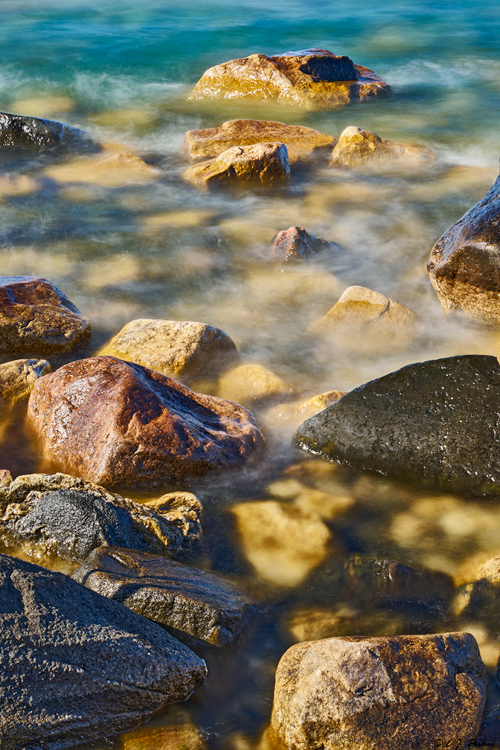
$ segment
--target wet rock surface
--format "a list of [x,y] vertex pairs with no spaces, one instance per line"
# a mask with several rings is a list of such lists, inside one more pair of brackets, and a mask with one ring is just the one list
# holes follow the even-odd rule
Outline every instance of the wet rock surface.
[[283,656],[277,669],[274,702],[271,724],[289,750],[346,749],[375,750],[386,744],[388,736],[395,750],[419,750],[432,746],[437,737],[455,744],[460,737],[458,747],[465,748],[479,729],[486,694],[487,672],[480,658],[476,641],[469,633],[448,633],[439,635],[381,637],[377,638],[348,637],[308,642],[293,646]]
[[500,367],[496,358],[477,355],[466,355],[413,364],[360,386],[320,413],[303,423],[294,436],[296,446],[328,459],[360,469],[366,469],[397,478],[408,480],[427,487],[437,487],[476,494],[498,494],[500,490],[500,467],[496,426],[500,416]]
[[310,234],[302,227],[295,226],[279,232],[272,240],[269,250],[270,259],[280,264],[291,264],[303,261],[322,261],[328,265],[344,265],[347,251],[343,246],[335,242],[328,241]]
[[433,247],[427,266],[431,282],[446,313],[458,309],[475,320],[497,325],[500,323],[500,231],[499,227],[500,209],[500,176],[483,198],[471,208],[443,234]]
[[76,149],[89,148],[92,144],[90,137],[82,131],[62,123],[44,119],[5,113],[0,113],[0,149],[24,148],[41,149],[59,147]]
[[229,184],[240,185],[269,187],[273,185],[286,182],[290,175],[290,168],[287,149],[283,143],[277,142],[267,142],[244,146],[235,146],[223,152],[213,160],[205,161],[190,167],[184,172],[184,178],[199,188],[208,189]]
[[47,280],[34,276],[2,276],[0,280],[0,357],[12,357],[12,355],[35,355],[48,356],[52,354],[64,354],[87,342],[90,337],[90,323],[60,290]]
[[254,364],[243,364],[223,374],[219,380],[218,387],[218,396],[243,405],[249,408],[253,408],[281,400],[287,400],[295,393],[292,385],[260,364]]
[[383,138],[375,134],[355,126],[349,126],[341,134],[332,151],[331,165],[346,167],[354,169],[387,168],[402,166],[416,168],[430,168],[438,161],[436,155],[426,147],[407,144],[400,144]]
[[93,549],[102,545],[112,545],[171,555],[178,555],[187,552],[199,542],[201,531],[201,504],[193,494],[180,492],[168,494],[147,504],[140,504],[84,480],[61,474],[49,475],[36,474],[19,477],[5,487],[0,486],[0,532],[4,546],[25,547],[34,556],[57,557],[81,563]]
[[0,718],[0,743],[10,750],[56,750],[132,728],[165,704],[187,698],[193,690],[201,686],[206,676],[205,663],[186,647],[156,625],[130,611],[118,603],[100,596],[73,581],[69,577],[1,554],[0,559],[0,588],[1,598],[0,693],[3,708]]
[[0,409],[7,409],[13,407],[17,402],[28,398],[36,380],[51,371],[51,366],[47,360],[27,359],[22,359],[0,364]]
[[235,584],[216,574],[171,561],[164,557],[112,547],[102,547],[93,551],[73,575],[76,581],[101,594],[120,602],[135,612],[172,630],[173,634],[182,633],[216,646],[225,646],[235,638],[244,626],[253,609],[252,601]]
[[203,475],[212,470],[239,467],[263,445],[263,438],[251,414],[244,408],[224,400],[196,393],[171,378],[138,365],[107,356],[84,359],[68,364],[39,381],[32,392],[28,407],[28,421],[42,442],[45,459],[59,469],[105,486],[139,487],[164,485],[171,480]]

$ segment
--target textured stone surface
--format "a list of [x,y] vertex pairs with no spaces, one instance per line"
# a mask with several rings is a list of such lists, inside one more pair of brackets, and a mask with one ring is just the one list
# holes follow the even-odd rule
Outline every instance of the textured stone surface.
[[347,637],[308,642],[293,646],[284,654],[277,668],[274,702],[271,723],[289,750],[378,750],[386,745],[389,737],[393,750],[427,750],[439,737],[461,749],[468,747],[468,741],[476,736],[484,706],[488,674],[481,660],[475,639],[469,633],[447,633],[438,635],[406,635],[387,637]]
[[194,160],[215,158],[228,149],[237,146],[241,146],[264,142],[279,142],[286,145],[290,164],[302,160],[306,160],[316,153],[334,145],[335,137],[322,134],[311,128],[295,125],[289,125],[279,122],[244,119],[239,119],[226,122],[219,127],[188,131],[185,136],[183,148],[183,155],[187,158]]
[[409,480],[427,487],[445,487],[455,491],[477,494],[500,494],[500,458],[497,426],[500,420],[500,366],[496,358],[477,355],[466,355],[413,364],[358,387],[331,406],[302,424],[294,438],[295,445],[315,454],[360,469],[366,469],[397,478]]
[[192,165],[184,173],[184,178],[198,187],[205,189],[231,184],[255,186],[269,186],[287,181],[290,174],[290,169],[287,148],[283,143],[275,142],[268,142],[244,146],[235,146],[221,153],[217,158]]
[[137,613],[164,626],[217,646],[225,646],[236,637],[246,622],[252,610],[252,604],[249,598],[233,583],[216,574],[171,561],[164,557],[113,547],[102,547],[94,550],[73,575],[75,580],[105,596],[113,598]]
[[193,100],[204,99],[237,99],[250,101],[261,100],[297,107],[308,110],[323,110],[341,107],[353,101],[360,101],[374,97],[391,95],[390,87],[369,69],[355,64],[346,56],[337,56],[325,49],[310,49],[270,56],[256,54],[222,63],[207,70],[198,82],[188,98]]
[[205,680],[206,668],[202,660],[158,626],[130,611],[118,603],[100,596],[73,581],[68,577],[1,554],[0,559],[0,696],[2,704],[0,719],[0,745],[8,750],[58,750],[132,728],[167,703],[186,699]]
[[437,161],[436,155],[426,147],[407,144],[401,144],[382,138],[375,134],[355,126],[349,126],[341,134],[332,151],[331,165],[347,167],[355,169],[392,167],[401,166],[416,168],[429,167],[433,166]]
[[18,402],[29,397],[35,381],[42,376],[51,372],[50,364],[46,360],[26,359],[22,359],[0,364],[0,409],[10,408]]
[[222,370],[234,363],[238,356],[235,344],[230,337],[218,328],[200,322],[183,322],[164,320],[139,319],[130,322],[99,351],[99,355],[111,355],[127,361],[131,361],[175,378],[188,381],[194,377],[201,376],[208,379],[218,376]]
[[342,264],[342,256],[348,252],[343,246],[337,243],[328,241],[310,234],[302,227],[294,226],[280,232],[272,239],[269,251],[271,260],[281,263],[293,263],[303,261],[309,261],[322,260],[335,265],[335,261]]
[[29,147],[40,149],[54,147],[80,148],[91,145],[90,137],[82,131],[58,122],[26,116],[4,113],[0,113],[0,148],[4,149]]
[[163,486],[171,480],[203,475],[209,471],[240,466],[263,445],[263,438],[251,414],[243,408],[225,400],[198,394],[168,377],[138,365],[107,356],[75,361],[39,380],[32,391],[28,407],[28,420],[42,442],[45,460],[59,469],[105,486]]
[[81,563],[94,548],[104,545],[113,545],[172,555],[184,553],[197,544],[201,534],[201,505],[194,495],[182,492],[172,493],[146,504],[140,504],[83,480],[61,474],[50,475],[35,474],[21,476],[5,487],[0,486],[0,531],[4,546],[24,547],[34,556],[56,556]]
[[25,355],[46,355],[67,353],[90,338],[90,324],[64,294],[50,282],[39,277],[19,276],[2,276],[0,280],[0,356]]
[[218,388],[218,396],[249,407],[253,407],[279,400],[286,400],[294,394],[293,386],[260,364],[243,364],[225,373],[220,377]]
[[447,230],[433,247],[427,267],[432,285],[436,291],[445,312],[460,310],[473,319],[498,325],[500,320],[500,176],[486,195]]

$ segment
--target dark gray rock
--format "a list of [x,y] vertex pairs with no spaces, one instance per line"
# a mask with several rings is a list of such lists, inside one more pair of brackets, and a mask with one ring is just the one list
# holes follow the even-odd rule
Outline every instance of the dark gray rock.
[[105,596],[113,598],[139,614],[172,629],[217,646],[225,646],[233,640],[245,624],[253,609],[251,601],[235,584],[215,574],[174,562],[163,557],[119,548],[102,547],[94,550],[73,575],[74,580]]
[[413,364],[360,386],[323,411],[303,423],[294,436],[294,445],[316,455],[359,469],[369,470],[422,485],[481,495],[500,494],[500,366],[495,357],[467,355]]
[[0,149],[24,148],[28,147],[33,149],[60,148],[75,148],[90,147],[92,142],[89,136],[83,131],[59,122],[33,117],[16,115],[7,113],[0,113]]
[[156,625],[130,611],[117,602],[105,598],[81,586],[67,576],[0,554],[0,698],[2,709],[0,716],[0,747],[4,750],[57,750],[121,732],[148,718],[156,710],[168,703],[186,699],[205,680],[206,664],[186,647]]
[[174,555],[187,551],[198,542],[201,531],[201,505],[195,496],[189,493],[172,493],[147,504],[140,504],[84,480],[62,474],[49,475],[36,474],[21,476],[6,487],[0,486],[0,531],[4,547],[26,545],[32,554],[35,545],[36,554],[82,562],[95,547],[110,545]]
[[321,262],[330,266],[345,266],[347,251],[342,245],[316,237],[308,233],[303,227],[293,226],[286,230],[280,231],[271,242],[269,253],[271,260],[282,264],[291,264],[306,261]]

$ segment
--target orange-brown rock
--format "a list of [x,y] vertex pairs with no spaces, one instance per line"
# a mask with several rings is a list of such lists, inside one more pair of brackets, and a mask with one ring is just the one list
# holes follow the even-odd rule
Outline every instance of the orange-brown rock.
[[324,260],[331,265],[342,264],[343,256],[347,255],[347,250],[341,245],[309,234],[304,227],[293,226],[288,229],[281,231],[272,239],[269,251],[270,258],[279,263],[292,263],[306,261]]
[[430,150],[423,146],[397,143],[383,138],[375,134],[355,126],[349,126],[341,134],[332,152],[331,165],[364,170],[390,168],[402,166],[414,168],[427,168],[433,166],[437,161],[436,155]]
[[308,110],[326,110],[341,107],[353,101],[360,101],[374,97],[391,95],[390,87],[374,73],[363,66],[354,64],[348,57],[335,55],[325,49],[308,49],[271,56],[256,54],[222,63],[207,70],[198,82],[189,96],[191,100],[237,99],[250,101],[261,100],[297,107]]
[[255,186],[271,186],[276,183],[286,182],[290,174],[290,169],[287,148],[283,143],[273,142],[268,142],[244,146],[235,146],[223,152],[216,158],[193,165],[184,172],[184,179],[198,187],[206,190],[214,187],[232,184]]
[[307,160],[319,150],[335,146],[335,137],[322,134],[312,128],[295,125],[287,125],[280,122],[245,119],[229,120],[218,127],[198,130],[191,130],[186,133],[183,147],[183,155],[192,160],[208,159],[216,157],[229,148],[236,146],[241,146],[264,142],[280,142],[286,145],[290,164],[300,160]]
[[202,475],[211,470],[239,466],[263,444],[263,438],[252,416],[246,409],[225,400],[196,393],[171,378],[133,363],[128,363],[110,356],[101,356],[73,362],[42,378],[35,385],[28,405],[28,421],[42,442],[44,459],[53,467],[105,486],[138,487],[166,485],[170,480]]
[[0,357],[15,355],[43,355],[67,353],[90,338],[90,323],[60,290],[47,280],[38,277],[22,276],[0,276]]

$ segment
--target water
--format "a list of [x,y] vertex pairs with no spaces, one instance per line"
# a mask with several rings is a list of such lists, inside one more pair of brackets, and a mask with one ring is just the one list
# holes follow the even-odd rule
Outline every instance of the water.
[[[408,363],[434,357],[489,351],[499,334],[444,318],[424,268],[432,246],[445,229],[485,193],[497,176],[500,62],[497,55],[500,9],[496,2],[389,2],[378,4],[341,0],[313,14],[304,0],[270,4],[259,0],[239,5],[221,0],[181,2],[69,1],[0,0],[0,110],[58,119],[88,131],[97,141],[119,143],[160,171],[157,176],[119,186],[98,184],[77,172],[62,182],[44,159],[2,159],[2,172],[12,178],[30,176],[15,196],[1,194],[0,274],[40,274],[58,285],[93,323],[93,351],[131,319],[145,317],[203,321],[220,327],[233,337],[246,362],[259,362],[292,383],[300,400],[330,389],[346,390]],[[165,727],[190,718],[210,749],[254,750],[269,719],[275,664],[293,641],[326,634],[299,623],[326,619],[324,574],[292,567],[305,556],[300,546],[284,568],[296,570],[296,585],[283,587],[279,565],[262,549],[251,568],[247,543],[229,508],[254,498],[322,511],[332,536],[326,562],[360,552],[448,573],[463,581],[469,558],[497,555],[500,514],[494,501],[436,495],[305,459],[288,446],[293,424],[263,410],[256,413],[266,430],[270,449],[262,464],[241,478],[204,482],[196,488],[206,507],[204,552],[198,564],[236,576],[262,598],[263,610],[239,641],[221,653],[201,648],[211,670],[208,682],[177,714],[172,708],[158,714],[135,743],[127,735],[111,743],[129,750],[148,740],[169,748]],[[283,120],[337,135],[348,125],[357,125],[389,139],[425,145],[438,154],[444,166],[433,174],[364,175],[324,168],[296,173],[289,188],[271,193],[202,194],[180,179],[186,164],[179,154],[186,130],[214,126],[237,116]],[[393,87],[394,98],[333,112],[307,113],[268,106],[240,107],[229,102],[209,106],[185,102],[186,94],[208,66],[259,51],[269,54],[312,46],[328,48],[372,69]],[[348,284],[363,284],[406,304],[423,318],[424,334],[405,348],[360,339],[341,347],[306,334],[308,324],[328,311]],[[310,233],[344,244],[351,258],[336,277],[321,269],[292,269],[280,275],[266,261],[266,248],[275,233],[292,225],[305,226]],[[329,604],[339,623],[349,619],[365,632],[424,632],[458,625],[426,615],[417,620],[378,608],[362,611],[354,601],[334,601]],[[2,465],[16,474],[38,470],[38,456],[18,424],[2,445]],[[498,654],[496,635],[475,622],[467,625],[479,638],[484,659],[491,669]]]

